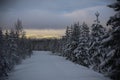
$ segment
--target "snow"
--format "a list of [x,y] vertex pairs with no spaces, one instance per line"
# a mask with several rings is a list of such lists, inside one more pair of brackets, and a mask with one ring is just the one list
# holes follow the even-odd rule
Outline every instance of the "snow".
[[34,55],[33,53],[32,57],[27,59],[22,62],[22,64],[16,66],[14,70],[9,74],[9,79],[7,80],[110,80],[109,78],[105,77],[101,74],[93,71],[85,67],[81,66],[77,64],[75,64],[67,60],[63,57],[58,56],[50,54],[52,53],[48,51],[33,51]]

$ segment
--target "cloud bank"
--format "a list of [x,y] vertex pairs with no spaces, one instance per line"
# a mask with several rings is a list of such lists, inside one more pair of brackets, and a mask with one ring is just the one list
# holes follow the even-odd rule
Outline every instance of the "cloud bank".
[[[110,16],[114,14],[113,10],[105,6],[96,6],[94,7],[87,8],[81,9],[75,10],[75,11],[60,13],[55,13],[51,11],[40,10],[38,9],[29,10],[25,10],[21,12],[20,11],[14,12],[11,11],[11,12],[6,13],[6,15],[4,19],[4,22],[6,23],[1,23],[6,26],[6,27],[10,25],[13,26],[13,24],[18,18],[21,19],[24,25],[23,26],[27,29],[53,29],[51,28],[56,29],[62,29],[66,28],[67,25],[70,25],[74,23],[74,22],[78,22],[79,21],[80,23],[84,22],[84,21],[90,25],[93,23],[94,23],[95,17],[94,13],[98,11],[100,13],[100,17],[99,17],[102,25],[103,24],[105,27],[106,22],[109,18]],[[7,26],[6,24],[7,22]]]

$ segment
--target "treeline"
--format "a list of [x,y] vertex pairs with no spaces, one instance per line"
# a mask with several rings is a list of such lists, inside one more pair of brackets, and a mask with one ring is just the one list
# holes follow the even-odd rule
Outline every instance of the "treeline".
[[8,77],[8,72],[9,72],[13,69],[15,65],[21,63],[21,60],[26,58],[26,57],[31,55],[32,54],[31,41],[25,37],[25,32],[23,30],[22,24],[20,20],[18,20],[15,25],[15,28],[10,30],[2,30],[2,28],[0,28],[0,80],[4,80],[7,75]]
[[47,39],[46,38],[42,39],[31,39],[32,47],[33,50],[48,51],[52,51],[53,53],[58,52],[59,52],[59,49],[61,49],[60,46],[60,44],[58,43],[62,42],[58,39],[54,38]]
[[114,16],[110,17],[110,18],[107,23],[107,25],[111,26],[111,28],[107,28],[107,29],[100,24],[99,18],[99,14],[97,11],[96,15],[95,13],[96,19],[93,25],[92,26],[88,26],[85,22],[81,25],[78,23],[74,23],[76,24],[67,27],[65,36],[60,40],[59,39],[57,45],[61,46],[59,47],[54,47],[54,50],[61,53],[61,56],[63,56],[72,61],[79,64],[87,67],[104,74],[107,76],[108,76],[115,80],[120,80],[120,0],[117,0],[116,3],[107,6],[114,9],[116,13]]

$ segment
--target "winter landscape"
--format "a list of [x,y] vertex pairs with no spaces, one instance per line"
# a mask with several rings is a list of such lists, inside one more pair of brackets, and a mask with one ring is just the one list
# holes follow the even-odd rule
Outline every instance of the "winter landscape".
[[0,80],[120,80],[120,22],[120,0],[68,0],[13,0],[9,1],[7,0],[1,0],[0,3]]

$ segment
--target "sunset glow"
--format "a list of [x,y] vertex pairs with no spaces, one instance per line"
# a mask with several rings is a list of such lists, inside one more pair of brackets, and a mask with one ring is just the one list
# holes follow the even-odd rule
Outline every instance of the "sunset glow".
[[64,35],[65,31],[65,29],[58,29],[60,30],[56,29],[37,29],[39,30],[35,29],[28,29],[24,30],[26,31],[26,36],[29,38],[60,38]]

